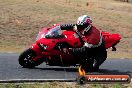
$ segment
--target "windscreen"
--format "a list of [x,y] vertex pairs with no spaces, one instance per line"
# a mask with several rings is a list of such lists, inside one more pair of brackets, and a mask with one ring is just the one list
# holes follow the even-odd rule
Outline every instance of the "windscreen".
[[45,38],[61,38],[65,36],[62,34],[62,31],[60,27],[61,26],[57,26],[51,29],[46,33]]

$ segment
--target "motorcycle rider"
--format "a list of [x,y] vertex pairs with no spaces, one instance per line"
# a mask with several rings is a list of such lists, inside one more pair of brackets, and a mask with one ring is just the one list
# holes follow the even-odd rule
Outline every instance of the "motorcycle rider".
[[[87,59],[85,59],[89,56],[96,56],[97,54],[97,57],[100,57],[101,54],[100,54],[104,49],[105,51],[105,48],[102,35],[100,30],[98,29],[94,26],[93,26],[91,17],[90,17],[87,15],[83,15],[81,16],[77,19],[77,23],[75,24],[64,24],[60,26],[61,28],[61,30],[72,30],[76,31],[76,32],[80,38],[82,43],[83,43],[83,46],[80,48],[70,48],[68,49],[64,48],[63,51],[65,53],[71,53],[75,56],[82,56],[80,57],[84,58],[85,62]],[[102,57],[95,60],[97,61],[94,61],[94,65],[92,66],[96,69],[94,70],[98,70],[100,65],[105,61],[107,56]]]

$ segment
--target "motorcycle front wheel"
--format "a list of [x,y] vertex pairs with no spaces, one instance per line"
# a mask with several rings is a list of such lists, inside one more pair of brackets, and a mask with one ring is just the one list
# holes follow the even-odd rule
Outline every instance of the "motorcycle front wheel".
[[41,58],[36,61],[35,61],[32,59],[36,56],[34,51],[30,48],[26,50],[20,54],[18,61],[21,66],[25,68],[32,68],[41,64],[41,62],[42,64],[44,60]]

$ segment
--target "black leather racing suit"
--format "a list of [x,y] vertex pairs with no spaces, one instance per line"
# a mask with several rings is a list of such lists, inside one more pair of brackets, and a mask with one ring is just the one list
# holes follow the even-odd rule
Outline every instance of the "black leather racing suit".
[[[103,54],[100,54],[100,52],[104,52],[105,50],[104,43],[102,43],[101,46],[100,46],[96,48],[89,48],[85,46],[78,48],[72,48],[72,51],[71,51],[73,55],[77,57],[80,56],[82,58],[92,57],[95,58],[92,56],[97,56],[95,55],[102,57],[102,56],[99,56]],[[63,30],[73,30],[73,29],[76,24],[62,24],[64,25],[60,25],[62,31]],[[99,61],[98,59],[96,64],[95,62],[95,66],[98,67],[106,60],[107,55],[106,53],[106,56],[103,56],[105,58],[101,58],[101,60],[99,57]],[[81,38],[82,41],[80,41],[84,43],[82,39]]]

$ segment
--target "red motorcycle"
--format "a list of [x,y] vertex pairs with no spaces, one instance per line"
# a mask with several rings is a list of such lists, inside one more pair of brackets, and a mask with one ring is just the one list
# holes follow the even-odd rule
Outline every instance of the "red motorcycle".
[[88,61],[84,63],[83,58],[79,57],[75,57],[75,56],[69,53],[66,53],[62,52],[62,49],[65,48],[76,48],[81,47],[83,46],[83,42],[82,44],[81,39],[75,31],[73,31],[61,30],[59,25],[57,25],[50,28],[44,28],[39,32],[37,37],[36,39],[36,43],[32,45],[32,47],[26,50],[20,54],[19,59],[19,64],[24,67],[27,68],[31,68],[39,65],[44,62],[46,62],[47,65],[54,66],[82,66],[84,70],[85,69],[93,69],[94,59],[97,59],[94,57],[101,58],[107,58],[107,53],[106,49],[107,49],[111,47],[114,52],[116,49],[115,47],[120,40],[121,38],[119,34],[111,34],[107,32],[102,32],[104,42],[105,46],[105,48],[104,52],[99,53],[99,56],[94,55],[94,53],[88,57]]

